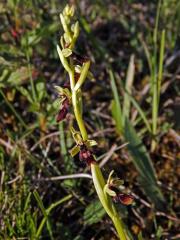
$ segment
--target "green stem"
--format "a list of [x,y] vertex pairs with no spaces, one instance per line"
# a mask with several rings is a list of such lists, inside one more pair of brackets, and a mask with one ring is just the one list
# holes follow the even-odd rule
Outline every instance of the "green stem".
[[120,240],[127,240],[123,227],[123,224],[117,213],[115,208],[110,197],[106,194],[105,194],[103,190],[105,185],[105,181],[100,168],[98,164],[91,164],[91,171],[94,185],[98,196],[102,205],[109,216],[112,220],[116,229]]
[[152,66],[153,70],[151,78],[153,79],[151,81],[152,93],[152,131],[153,137],[151,147],[151,151],[154,151],[156,147],[156,139],[155,139],[157,132],[158,111],[159,96],[158,93],[158,85],[157,66],[157,42],[158,30],[160,14],[161,4],[161,0],[159,0],[158,4],[154,30],[153,35],[154,49]]
[[72,94],[72,100],[74,111],[74,115],[75,113],[76,120],[78,124],[82,137],[84,141],[88,139],[88,135],[85,127],[84,122],[82,118],[81,112],[79,108],[77,96],[76,91],[73,91]]
[[127,240],[127,239],[124,232],[123,225],[122,221],[121,220],[118,216],[116,216],[112,218],[112,220],[119,236],[121,240]]
[[[106,194],[105,194],[103,190],[105,185],[105,181],[100,168],[98,164],[91,164],[91,169],[93,180],[94,185],[98,196],[102,205],[109,216],[112,220],[119,236],[120,240],[126,240],[126,237],[123,228],[122,223],[120,219],[117,214],[112,202],[111,198]],[[78,103],[79,99],[77,99],[77,91],[76,91],[72,89],[72,101],[75,117],[81,133],[83,140],[87,140],[88,139],[88,135],[85,127],[81,112]],[[70,81],[72,81],[73,77],[71,74],[71,78]]]
[[[80,89],[85,80],[87,76],[90,65],[90,61],[86,62],[83,66],[81,70],[80,78],[78,79],[77,83],[75,82],[74,73],[74,66],[72,60],[68,61],[64,56],[59,46],[57,46],[57,50],[62,64],[67,72],[68,72],[70,80],[71,91],[72,97],[72,104],[74,112],[75,117],[82,137],[84,141],[88,140],[88,136],[87,132],[82,116],[81,106],[82,98],[80,93],[81,89]],[[122,223],[114,207],[112,202],[111,197],[104,192],[105,182],[105,181],[100,168],[98,164],[96,163],[92,163],[91,165],[91,169],[93,181],[99,199],[108,215],[109,215],[113,222],[117,231],[120,240],[126,240],[125,232],[124,232]],[[64,30],[71,40],[73,41],[73,39],[71,35],[71,33],[63,15],[64,14],[60,14],[61,21]],[[78,26],[76,26],[77,30],[76,35],[74,40],[75,41],[79,33]],[[73,50],[74,45],[74,41],[70,49]]]
[[100,168],[98,164],[91,164],[91,171],[94,185],[99,198],[101,203],[109,216],[111,217],[109,218],[113,218],[113,212],[112,205],[110,201],[111,199],[106,195],[105,194],[103,190],[105,185],[105,181]]

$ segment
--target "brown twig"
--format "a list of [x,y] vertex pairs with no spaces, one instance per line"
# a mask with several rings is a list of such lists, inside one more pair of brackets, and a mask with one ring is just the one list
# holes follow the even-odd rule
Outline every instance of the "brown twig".
[[13,151],[14,147],[15,146],[13,146],[8,142],[7,142],[0,138],[0,145],[2,145],[6,147],[8,149],[12,151]]
[[106,155],[102,160],[99,165],[101,167],[103,167],[110,158],[111,158],[115,151],[116,151],[128,145],[128,143],[125,143],[120,146],[118,148],[116,144],[112,145],[111,149],[106,153]]

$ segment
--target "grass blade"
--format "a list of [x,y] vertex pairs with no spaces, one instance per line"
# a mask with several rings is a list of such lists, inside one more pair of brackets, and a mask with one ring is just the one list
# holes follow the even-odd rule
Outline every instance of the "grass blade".
[[151,127],[149,123],[145,113],[140,106],[136,100],[130,95],[128,95],[132,103],[139,113],[139,114],[143,120],[146,126],[146,127],[151,134]]
[[110,81],[113,94],[114,100],[112,102],[112,111],[113,117],[115,121],[117,130],[120,133],[122,133],[122,130],[123,120],[121,106],[120,104],[118,91],[116,85],[113,73],[112,74],[112,70],[109,70],[109,74],[111,82]]
[[36,237],[38,238],[39,237],[41,233],[45,223],[47,223],[47,227],[50,235],[51,237],[52,240],[53,238],[51,228],[48,218],[49,215],[52,210],[59,205],[67,201],[71,198],[72,198],[72,195],[70,194],[59,200],[54,203],[53,203],[46,209],[45,209],[42,201],[37,191],[35,189],[34,193],[33,193],[44,216],[40,223],[40,224],[36,233]]
[[68,195],[63,198],[59,200],[54,203],[51,204],[46,211],[47,211],[47,214],[51,214],[50,213],[54,208],[63,203],[67,201],[72,198],[72,195],[70,194]]
[[158,104],[159,102],[160,97],[161,85],[163,73],[163,62],[164,58],[165,42],[165,30],[163,30],[161,34],[161,40],[160,49],[159,64],[158,79]]
[[123,106],[123,123],[125,119],[125,117],[129,118],[130,108],[130,100],[129,95],[131,94],[131,90],[134,78],[135,70],[134,59],[134,55],[131,55],[128,68],[126,80],[125,90]]
[[129,142],[128,146],[127,146],[130,153],[131,153],[132,159],[133,162],[139,174],[140,175],[139,180],[143,188],[147,195],[155,205],[158,208],[163,208],[164,198],[157,184],[156,173],[149,155],[144,144],[143,144],[141,140],[138,136],[134,128],[128,119],[126,119],[125,123],[124,136],[126,141]]
[[[152,60],[152,66],[151,81],[152,99],[152,131],[153,137],[151,146],[151,150],[152,152],[155,150],[156,146],[156,141],[155,139],[157,131],[158,110],[159,99],[158,88],[159,83],[158,82],[158,76],[157,67],[158,63],[157,58],[157,43],[158,37],[157,39],[158,34],[158,30],[160,14],[161,6],[162,3],[161,0],[159,0],[158,3],[156,17],[155,25],[153,35],[153,42],[154,46]],[[161,59],[160,60],[161,62]],[[162,69],[161,70],[162,72]]]
[[33,193],[36,200],[44,216],[43,220],[42,220],[36,233],[36,235],[37,239],[40,235],[42,231],[43,227],[46,221],[48,231],[51,239],[53,239],[53,237],[50,223],[48,219],[48,215],[45,208],[44,207],[43,203],[37,191],[35,190]]

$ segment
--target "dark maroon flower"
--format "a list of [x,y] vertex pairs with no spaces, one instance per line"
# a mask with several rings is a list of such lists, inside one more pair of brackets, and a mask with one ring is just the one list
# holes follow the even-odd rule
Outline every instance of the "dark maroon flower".
[[131,205],[134,200],[134,197],[131,195],[130,194],[118,193],[114,198],[113,196],[113,201],[116,203],[120,202],[121,203],[124,205]]
[[69,101],[66,97],[62,103],[61,108],[62,109],[60,109],[56,118],[56,122],[59,122],[65,119],[69,109]]
[[86,162],[87,164],[88,165],[93,164],[97,163],[96,162],[94,158],[93,153],[88,149],[87,148],[85,145],[81,145],[83,146],[80,146],[80,150],[79,155],[80,161]]
[[75,82],[77,82],[80,76],[80,73],[75,72],[74,75]]
[[72,58],[76,63],[81,64],[85,63],[86,62],[90,60],[85,56],[81,56],[80,54],[73,52],[71,56],[72,56]]
[[63,107],[64,108],[60,109],[60,112],[59,110],[58,114],[56,118],[56,122],[59,122],[65,119],[68,112],[68,110],[67,109]]

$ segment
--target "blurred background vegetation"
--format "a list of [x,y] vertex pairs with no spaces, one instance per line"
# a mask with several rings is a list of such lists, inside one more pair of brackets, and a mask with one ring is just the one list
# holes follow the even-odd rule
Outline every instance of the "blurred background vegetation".
[[79,173],[89,173],[89,169],[82,165],[76,157],[72,159],[68,152],[74,143],[68,125],[73,119],[69,113],[69,120],[59,124],[55,120],[58,109],[57,95],[54,90],[54,85],[63,85],[67,78],[60,63],[56,49],[62,30],[59,19],[59,14],[67,3],[75,5],[76,16],[80,23],[81,31],[77,46],[77,52],[90,58],[92,62],[91,68],[94,78],[85,83],[83,95],[84,99],[84,117],[90,136],[99,143],[95,151],[106,177],[113,168],[118,177],[124,180],[126,189],[134,196],[134,203],[127,207],[117,204],[118,209],[129,232],[130,239],[180,239],[178,214],[180,202],[178,196],[179,191],[178,178],[180,171],[178,167],[178,148],[180,144],[179,128],[180,100],[178,84],[180,77],[180,4],[178,0],[151,1],[139,0],[90,0],[75,1],[41,0],[1,0],[0,5],[0,166],[0,239],[15,239],[104,240],[117,239],[113,226],[98,201],[91,179],[86,178],[60,179],[56,177]]

